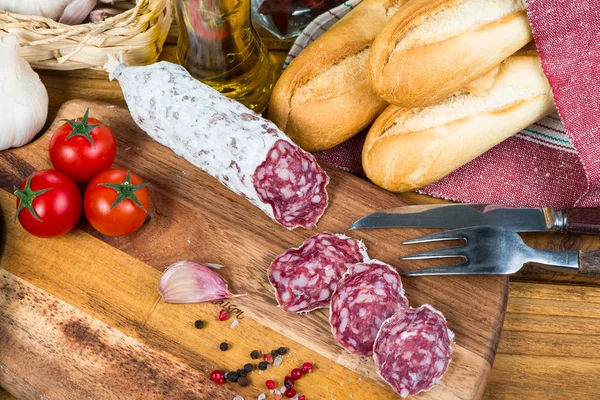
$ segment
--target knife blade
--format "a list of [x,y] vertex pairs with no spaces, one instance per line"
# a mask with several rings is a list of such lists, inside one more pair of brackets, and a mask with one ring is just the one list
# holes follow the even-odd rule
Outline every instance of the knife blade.
[[474,226],[482,226],[486,225],[506,227],[518,232],[555,231],[563,231],[566,223],[564,213],[548,208],[511,208],[490,204],[438,204],[434,205],[420,205],[406,206],[382,210],[366,216],[356,221],[349,229],[384,228],[411,227],[430,228],[444,228],[451,229]]

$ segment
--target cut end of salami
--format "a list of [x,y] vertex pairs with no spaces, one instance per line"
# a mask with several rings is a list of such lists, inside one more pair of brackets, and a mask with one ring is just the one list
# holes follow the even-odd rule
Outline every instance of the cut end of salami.
[[373,345],[378,332],[383,322],[397,312],[408,308],[409,304],[405,296],[400,276],[392,267],[380,261],[373,260],[366,263],[355,264],[348,269],[339,283],[331,300],[331,307],[330,322],[333,334],[338,343],[351,353],[370,356],[373,352]]
[[328,202],[326,187],[329,181],[327,174],[323,171],[312,156],[290,142],[279,139],[269,151],[266,158],[257,168],[254,175],[254,185],[261,201],[270,204],[273,209],[274,219],[284,226],[291,229],[299,226],[309,229],[313,228],[324,212]]
[[454,338],[453,332],[448,329],[446,321],[442,313],[427,304],[417,308],[413,308],[399,312],[384,322],[375,341],[373,358],[379,375],[390,384],[394,391],[404,398],[430,389],[439,382],[449,366],[453,355],[452,346]]
[[360,241],[341,234],[321,233],[308,239],[298,248],[288,250],[276,258],[271,264],[268,271],[268,278],[275,291],[276,298],[281,308],[289,312],[308,312],[320,308],[327,307],[339,281],[349,266],[369,259],[364,244]]

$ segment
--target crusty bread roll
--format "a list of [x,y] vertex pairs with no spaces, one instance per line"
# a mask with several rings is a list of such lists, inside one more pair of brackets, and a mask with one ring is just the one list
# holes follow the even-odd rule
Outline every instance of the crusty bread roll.
[[367,176],[376,184],[390,191],[401,192],[416,189],[435,182],[536,121],[555,110],[550,86],[542,70],[536,50],[523,50],[507,59],[494,69],[459,92],[432,106],[408,109],[390,105],[374,123],[367,136],[362,153],[362,163]]
[[276,84],[271,97],[269,108],[269,118],[293,140],[304,149],[308,151],[318,151],[328,149],[343,142],[370,125],[375,118],[387,107],[387,103],[374,93],[370,85],[365,71],[369,49],[374,39],[392,16],[407,0],[365,0],[299,54],[284,72]]
[[399,11],[377,37],[371,49],[368,62],[368,76],[374,89],[383,99],[397,106],[410,108],[431,105],[444,99],[495,67],[503,60],[533,39],[527,16],[524,0],[413,0]]

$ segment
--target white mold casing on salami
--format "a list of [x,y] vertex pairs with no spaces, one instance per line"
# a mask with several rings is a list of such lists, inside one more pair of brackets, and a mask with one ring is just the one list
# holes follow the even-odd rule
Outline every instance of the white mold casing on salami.
[[411,308],[395,314],[383,323],[375,340],[373,357],[378,375],[383,379],[403,398],[427,391],[440,382],[452,359],[452,345],[454,341],[454,334],[447,326],[447,322],[443,314],[427,303],[417,308]]
[[316,235],[305,240],[301,246],[285,251],[272,262],[267,273],[269,281],[273,287],[278,304],[284,310],[289,312],[304,313],[329,306],[330,300],[339,280],[350,266],[359,262],[365,262],[369,260],[366,247],[362,241],[340,234],[333,234],[325,232]]
[[[222,95],[215,90],[191,77],[182,66],[166,62],[159,62],[148,66],[128,67],[123,64],[115,64],[116,60],[107,64],[106,69],[118,79],[131,114],[135,122],[154,139],[217,179],[232,191],[243,196],[273,219],[289,229],[299,226],[313,228],[327,206],[327,193],[325,189],[330,179],[310,154],[303,151],[271,122],[254,113],[243,105]],[[279,199],[290,200],[282,210],[270,203]],[[263,177],[269,173],[273,175],[256,185],[255,173]],[[283,182],[292,182],[297,186],[276,186]],[[294,157],[295,165],[290,165],[290,154]],[[278,158],[284,154],[289,158]]]
[[329,321],[333,335],[337,342],[351,353],[368,356],[372,354],[373,344],[380,327],[384,321],[394,314],[409,307],[409,302],[405,296],[401,278],[395,269],[389,265],[381,261],[373,259],[367,262],[355,264],[348,269],[338,284],[336,290],[331,299],[331,304]]

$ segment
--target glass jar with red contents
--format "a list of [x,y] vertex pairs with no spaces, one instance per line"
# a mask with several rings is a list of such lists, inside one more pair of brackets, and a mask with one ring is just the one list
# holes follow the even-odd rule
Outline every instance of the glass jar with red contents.
[[177,61],[188,70],[191,75],[225,95],[242,103],[257,113],[261,113],[266,108],[275,79],[274,70],[267,50],[251,24],[251,0],[176,0],[175,5],[179,31],[179,39],[177,49]]
[[345,0],[252,0],[254,17],[259,23],[280,39],[288,39],[298,35],[314,18],[332,8],[342,4]]

